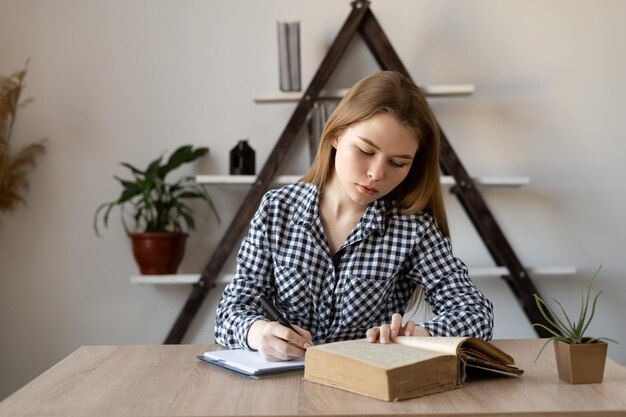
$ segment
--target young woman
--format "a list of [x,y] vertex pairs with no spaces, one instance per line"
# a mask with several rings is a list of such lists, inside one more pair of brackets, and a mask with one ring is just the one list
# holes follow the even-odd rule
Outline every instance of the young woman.
[[[472,336],[491,339],[493,320],[492,305],[471,282],[465,265],[453,255],[440,186],[438,126],[420,90],[409,80],[397,72],[383,71],[366,77],[351,88],[330,117],[322,134],[317,156],[307,174],[297,183],[267,192],[252,221],[237,258],[237,270],[232,282],[227,286],[218,307],[215,332],[217,342],[227,347],[254,349],[270,360],[287,360],[302,356],[311,344],[367,337],[369,341],[385,343],[397,335]],[[433,311],[432,319],[417,324],[412,321],[402,324],[402,313],[422,297],[429,303]],[[257,297],[262,294],[271,299],[296,331],[267,320]]]

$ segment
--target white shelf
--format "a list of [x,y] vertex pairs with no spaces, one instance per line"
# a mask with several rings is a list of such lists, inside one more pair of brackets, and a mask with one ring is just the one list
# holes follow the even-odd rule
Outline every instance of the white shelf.
[[[252,185],[256,180],[256,176],[250,175],[197,175],[195,179],[198,183],[210,185]],[[496,187],[518,187],[530,184],[530,178],[525,176],[485,176],[472,178],[477,185],[483,186]],[[295,175],[281,175],[276,177],[275,184],[290,184],[298,181],[301,176]],[[455,184],[455,179],[451,176],[441,176],[441,182],[443,186],[451,186]]]
[[[171,275],[139,275],[131,276],[130,281],[133,284],[151,284],[164,285],[187,284],[193,284],[199,281],[201,274],[173,274]],[[224,274],[218,278],[217,283],[228,283],[232,278],[232,274]]]
[[[254,183],[257,177],[253,175],[197,175],[195,179],[197,183],[211,185],[250,185]],[[279,184],[288,184],[296,182],[301,178],[301,176],[295,175],[281,175],[276,177],[274,183]]]
[[[173,285],[178,284],[195,284],[200,278],[201,274],[179,274],[175,275],[141,275],[131,276],[130,281],[133,284]],[[533,275],[574,275],[577,271],[576,267],[570,266],[545,266],[543,267],[531,267],[527,268],[528,272]],[[507,267],[478,267],[476,268],[469,268],[469,273],[470,277],[497,277],[509,274]],[[230,282],[232,278],[232,274],[222,274],[215,283],[224,284]]]
[[[577,271],[576,267],[572,266],[544,266],[540,267],[527,267],[526,270],[530,275],[574,275]],[[468,268],[468,270],[470,277],[498,277],[510,274],[507,267],[478,267],[476,268]]]
[[[467,96],[473,94],[475,90],[474,85],[470,84],[448,84],[444,85],[434,85],[421,87],[422,93],[427,97]],[[273,103],[294,102],[300,100],[305,92],[299,91],[292,91],[290,92],[276,92],[257,95],[252,98],[257,103]],[[348,89],[324,90],[320,92],[319,99],[341,99],[347,93]]]

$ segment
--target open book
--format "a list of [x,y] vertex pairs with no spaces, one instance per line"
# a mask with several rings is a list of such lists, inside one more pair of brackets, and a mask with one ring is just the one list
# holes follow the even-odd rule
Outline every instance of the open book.
[[524,372],[515,366],[513,358],[493,345],[481,339],[466,337],[423,337],[397,336],[391,344],[370,343],[363,339],[318,345],[308,349],[305,356],[305,380],[335,387],[367,396],[388,401],[392,401],[421,396],[461,387],[465,383],[468,366],[507,375],[518,376]]

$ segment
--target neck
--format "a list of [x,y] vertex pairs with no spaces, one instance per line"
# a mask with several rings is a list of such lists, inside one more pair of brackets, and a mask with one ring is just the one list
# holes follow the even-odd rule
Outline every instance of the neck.
[[360,218],[365,211],[366,207],[355,203],[342,188],[341,184],[337,181],[335,177],[332,177],[326,185],[323,193],[320,197],[320,205],[326,214],[338,217]]

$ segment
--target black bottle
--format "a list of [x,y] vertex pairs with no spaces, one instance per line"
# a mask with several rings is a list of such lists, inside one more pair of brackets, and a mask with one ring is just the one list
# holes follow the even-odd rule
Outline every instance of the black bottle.
[[255,175],[255,151],[249,145],[247,140],[240,140],[236,146],[230,151],[230,175]]

